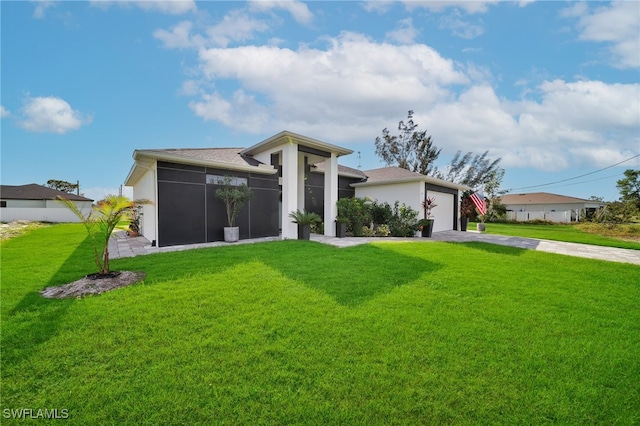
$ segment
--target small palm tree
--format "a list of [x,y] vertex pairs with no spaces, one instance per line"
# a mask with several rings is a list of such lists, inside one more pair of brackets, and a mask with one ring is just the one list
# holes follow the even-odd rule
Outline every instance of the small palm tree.
[[93,205],[91,211],[86,217],[78,208],[74,202],[58,196],[57,200],[71,210],[83,223],[93,243],[95,262],[98,268],[98,274],[102,275],[110,273],[108,243],[112,233],[119,222],[128,218],[137,205],[146,204],[150,204],[149,200],[131,200],[123,196],[108,195],[107,197]]

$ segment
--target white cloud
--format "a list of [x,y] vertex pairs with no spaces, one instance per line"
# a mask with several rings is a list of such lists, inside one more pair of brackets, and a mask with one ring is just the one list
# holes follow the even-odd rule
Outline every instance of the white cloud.
[[450,30],[456,36],[466,39],[471,39],[479,36],[484,33],[484,29],[482,25],[476,24],[466,21],[461,18],[460,12],[456,10],[452,13],[450,15],[444,16],[439,20],[439,27]]
[[612,164],[618,161],[627,153],[636,152],[640,142],[637,130],[640,126],[640,84],[608,84],[598,81],[567,82],[556,80],[543,82],[538,88],[540,101],[527,100],[514,102],[498,98],[492,88],[486,85],[470,87],[455,100],[437,104],[425,114],[415,115],[418,123],[432,123],[429,128],[433,133],[435,142],[446,141],[447,150],[480,151],[489,149],[494,155],[503,157],[503,166],[534,167],[544,170],[560,170],[575,162],[599,166]]
[[235,128],[259,133],[286,129],[304,131],[320,136],[331,134],[332,140],[348,140],[357,133],[351,126],[378,126],[381,117],[407,109],[407,105],[430,105],[451,95],[447,86],[469,83],[467,77],[456,69],[452,61],[442,58],[436,51],[425,45],[399,46],[383,43],[379,45],[358,34],[344,33],[336,38],[328,39],[329,45],[326,50],[303,48],[294,50],[272,46],[248,46],[226,49],[217,48],[203,49],[199,53],[203,75],[206,80],[237,79],[242,89],[227,95],[219,91],[204,96],[198,101],[191,102],[191,107],[197,115]]
[[266,11],[274,9],[283,9],[290,13],[297,22],[303,24],[309,24],[313,19],[313,15],[306,4],[297,0],[254,0],[249,2],[251,10],[260,11]]
[[408,10],[414,10],[418,8],[425,8],[434,12],[440,12],[448,8],[453,8],[464,11],[469,14],[480,13],[485,13],[490,5],[497,4],[499,0],[480,1],[476,0],[446,0],[440,1],[428,0],[424,1],[408,0],[403,1],[403,2]]
[[412,18],[410,17],[399,21],[398,28],[392,31],[386,33],[386,38],[393,41],[403,44],[412,44],[419,33],[417,29],[413,25]]
[[100,7],[106,8],[113,4],[116,4],[122,7],[126,7],[135,6],[147,11],[152,11],[167,14],[177,15],[198,10],[194,0],[91,0],[91,4]]
[[54,2],[50,0],[32,0],[33,3],[35,3],[35,7],[33,15],[34,18],[39,19],[44,19],[45,17],[46,10],[51,7],[55,6]]
[[607,43],[614,65],[619,68],[635,68],[640,67],[640,3],[636,1],[617,1],[607,6],[599,7],[591,12],[586,5],[580,3],[564,10],[563,16],[580,18],[577,25],[581,32],[579,38],[582,40]]
[[376,12],[380,14],[384,14],[396,3],[395,1],[379,0],[366,0],[361,3],[365,11],[370,12]]
[[231,12],[223,18],[221,22],[207,29],[207,34],[209,39],[213,45],[226,47],[229,43],[249,40],[253,38],[255,32],[263,32],[269,29],[268,25],[264,22],[254,18],[241,11],[236,10]]
[[12,116],[11,112],[4,107],[5,106],[0,105],[0,118],[7,118]]
[[62,99],[57,97],[36,97],[27,99],[21,111],[23,116],[18,124],[26,130],[33,132],[49,132],[62,134],[72,130],[76,130],[82,126],[90,123],[92,118],[72,109],[70,105]]
[[159,29],[154,32],[154,37],[161,41],[166,48],[203,48],[211,46],[216,46],[225,47],[234,42],[242,42],[253,39],[255,33],[269,31],[269,26],[264,22],[256,19],[250,16],[245,12],[240,10],[235,10],[224,16],[220,22],[215,25],[210,26],[205,30],[206,36],[194,33],[193,28],[193,23],[189,21],[183,21],[177,24],[169,31],[163,29]]

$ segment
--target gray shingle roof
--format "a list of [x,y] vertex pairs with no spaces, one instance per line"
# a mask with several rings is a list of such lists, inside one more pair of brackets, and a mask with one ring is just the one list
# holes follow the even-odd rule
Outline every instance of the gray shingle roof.
[[28,200],[54,200],[59,196],[74,201],[92,201],[94,200],[74,194],[67,193],[33,183],[31,184],[17,186],[5,185],[0,185],[0,198],[5,199]]
[[364,171],[364,174],[368,177],[367,182],[371,183],[378,182],[383,182],[397,180],[420,179],[424,178],[425,176],[419,173],[410,171],[403,168],[397,167],[385,167],[383,168],[373,169]]
[[560,204],[577,203],[594,202],[591,200],[587,200],[574,197],[560,195],[551,193],[541,192],[534,193],[512,194],[503,195],[501,198],[501,203],[506,205],[511,204]]
[[199,160],[225,163],[243,166],[256,166],[260,164],[260,162],[249,156],[242,156],[240,153],[244,148],[187,148],[185,149],[159,149],[139,150],[142,152],[153,153],[153,152],[170,154],[188,158],[198,159]]

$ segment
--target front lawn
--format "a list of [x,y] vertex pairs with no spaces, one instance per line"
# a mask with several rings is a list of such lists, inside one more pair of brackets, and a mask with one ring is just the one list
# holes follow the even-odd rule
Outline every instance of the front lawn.
[[283,241],[159,254],[112,261],[113,269],[146,271],[146,282],[94,297],[70,300],[45,300],[36,293],[46,286],[64,284],[93,271],[92,254],[81,225],[57,225],[35,230],[2,244],[2,424],[13,423],[5,415],[7,409],[67,409],[71,424],[407,424],[632,424],[640,421],[640,270],[639,266],[590,260],[479,243],[380,243],[341,249],[306,241]]
[[[600,225],[587,223],[574,225],[550,224],[510,223],[497,223],[491,222],[486,224],[486,233],[559,241],[588,244],[602,246],[624,248],[640,250],[640,224],[632,225],[619,225],[620,229],[626,231],[617,233]],[[468,229],[475,230],[477,224],[471,223]]]

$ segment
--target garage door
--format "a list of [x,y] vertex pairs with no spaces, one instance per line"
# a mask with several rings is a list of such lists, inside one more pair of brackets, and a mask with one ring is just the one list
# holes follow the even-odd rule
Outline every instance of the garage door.
[[450,230],[454,230],[454,195],[435,191],[427,191],[427,197],[434,197],[436,206],[432,211],[432,217],[435,221],[433,231],[436,232]]

